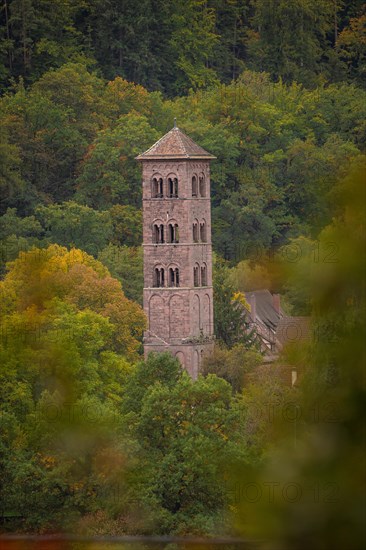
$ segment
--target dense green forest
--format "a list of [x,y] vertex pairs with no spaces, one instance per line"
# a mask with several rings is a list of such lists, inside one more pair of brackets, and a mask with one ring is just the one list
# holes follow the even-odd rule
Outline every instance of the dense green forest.
[[66,62],[85,62],[97,69],[101,76],[111,81],[117,76],[142,85],[150,91],[157,90],[172,96],[222,82],[228,83],[239,76],[244,69],[268,72],[276,81],[280,78],[287,82],[296,81],[308,87],[314,87],[326,81],[345,81],[365,84],[365,12],[362,0],[290,0],[176,0],[169,2],[162,0],[142,0],[137,3],[132,0],[2,0],[1,27],[0,76],[2,85],[5,89],[11,79],[21,76],[29,83],[36,81],[49,69],[59,67]]
[[[0,352],[0,477],[2,481],[0,509],[8,529],[42,532],[64,530],[90,534],[208,534],[233,532],[278,538],[285,548],[307,531],[299,517],[308,518],[313,530],[302,547],[322,548],[323,533],[332,549],[356,548],[362,497],[349,488],[349,473],[362,476],[358,444],[364,389],[359,385],[362,350],[362,269],[357,262],[362,255],[364,182],[362,176],[366,142],[366,10],[363,2],[338,0],[141,0],[3,0],[0,9],[0,313],[1,329]],[[197,381],[192,381],[169,355],[141,358],[145,319],[142,309],[142,250],[141,171],[134,158],[172,128],[175,116],[181,129],[218,158],[212,163],[211,184],[213,230],[216,351]],[[261,370],[262,357],[238,329],[243,312],[235,295],[261,287],[282,293],[285,310],[296,315],[314,315],[328,336],[284,358],[308,369],[302,390],[283,387],[276,373]],[[289,482],[285,469],[303,486],[317,479],[324,486],[335,479],[343,487],[342,500],[332,507],[323,499],[314,520],[314,498],[291,507],[288,501],[271,501],[272,509],[250,505],[243,496],[242,482]],[[286,449],[293,436],[293,422],[269,422],[267,411],[291,406],[303,412],[297,431],[302,455]],[[328,432],[331,421],[310,420],[322,402],[343,412]],[[319,439],[329,445],[319,453]],[[273,512],[280,527],[272,528]],[[325,405],[322,419],[330,417]],[[347,361],[353,372],[344,372]]]
[[27,88],[22,80],[4,95],[0,103],[2,129],[0,186],[2,196],[0,226],[3,254],[6,260],[14,259],[20,250],[52,243],[79,248],[100,259],[123,284],[127,296],[141,303],[141,184],[140,169],[134,158],[170,129],[175,115],[181,128],[218,158],[212,166],[212,207],[214,248],[217,254],[234,264],[246,259],[265,260],[270,252],[301,236],[311,240],[332,220],[339,185],[352,164],[361,162],[366,140],[366,92],[353,84],[328,84],[309,90],[296,83],[272,82],[268,74],[245,70],[237,80],[171,100],[118,77],[108,83],[82,64],[68,63],[57,69],[49,71]]

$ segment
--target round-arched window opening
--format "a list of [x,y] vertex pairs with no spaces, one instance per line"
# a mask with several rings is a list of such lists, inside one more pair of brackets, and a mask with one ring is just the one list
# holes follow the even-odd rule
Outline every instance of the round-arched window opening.
[[168,283],[170,287],[179,287],[179,269],[177,268],[172,267],[170,268],[169,269],[169,279]]
[[155,176],[152,180],[152,197],[155,198],[162,198],[163,196],[163,179],[164,178]]
[[178,198],[178,181],[177,177],[169,177],[168,180],[168,197],[171,198]]
[[192,226],[192,234],[194,244],[199,242],[199,227],[198,220],[195,220]]
[[174,223],[169,223],[168,226],[168,242],[171,243],[179,243],[179,231],[178,224]]
[[161,244],[165,242],[164,237],[164,226],[163,224],[155,223],[153,226],[153,243],[157,244]]
[[192,197],[197,197],[198,195],[198,184],[197,177],[198,176],[194,175],[192,177]]
[[165,271],[163,267],[155,267],[153,275],[153,286],[158,288],[166,286],[165,285]]
[[199,287],[200,285],[200,269],[198,264],[195,264],[194,268],[193,266],[193,277],[194,287]]
[[199,193],[200,197],[206,197],[206,191],[205,178],[203,174],[199,175]]
[[202,242],[207,242],[207,237],[206,224],[204,220],[199,224],[200,240]]
[[203,264],[201,267],[201,286],[207,286],[207,268],[206,264]]

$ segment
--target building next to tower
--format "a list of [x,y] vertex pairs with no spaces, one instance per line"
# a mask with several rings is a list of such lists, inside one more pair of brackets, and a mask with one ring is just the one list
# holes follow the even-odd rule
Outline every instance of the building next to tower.
[[143,193],[144,306],[149,328],[144,335],[144,345],[145,357],[150,352],[168,351],[178,358],[183,366],[193,378],[197,376],[203,356],[212,351],[214,342],[212,268],[210,181],[210,161],[215,158],[192,140],[176,126],[136,159],[142,163]]

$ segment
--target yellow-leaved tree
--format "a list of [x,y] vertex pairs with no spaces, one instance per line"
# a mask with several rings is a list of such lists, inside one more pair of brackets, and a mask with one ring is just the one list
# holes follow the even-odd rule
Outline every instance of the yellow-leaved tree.
[[133,364],[138,359],[139,339],[146,323],[141,307],[125,297],[120,282],[112,278],[104,266],[83,251],[53,245],[46,249],[32,249],[8,264],[8,271],[0,286],[0,388],[2,445],[0,456],[1,477],[5,480],[0,505],[5,514],[15,512],[27,530],[60,529],[72,530],[80,515],[108,506],[113,494],[110,487],[118,485],[123,477],[126,441],[121,437],[120,408],[125,396],[125,385]]
[[69,304],[76,312],[89,310],[108,319],[112,326],[109,344],[109,350],[115,351],[132,360],[136,359],[140,343],[139,339],[145,326],[145,316],[140,306],[126,298],[120,282],[110,276],[108,269],[90,255],[78,249],[68,250],[57,245],[52,245],[45,249],[36,249],[20,254],[19,258],[10,264],[8,273],[0,286],[3,296],[3,312],[9,315],[22,314],[25,318],[31,316],[28,321],[38,325],[38,330],[42,330],[42,323],[49,323],[49,317],[60,301]]

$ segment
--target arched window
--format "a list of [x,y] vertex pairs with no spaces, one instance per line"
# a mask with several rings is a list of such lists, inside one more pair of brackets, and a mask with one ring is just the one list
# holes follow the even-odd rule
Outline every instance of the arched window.
[[205,197],[206,195],[205,177],[204,176],[202,173],[199,177],[199,193],[201,197]]
[[192,197],[197,197],[198,195],[198,190],[197,177],[195,174],[192,178]]
[[179,269],[177,268],[169,268],[169,286],[172,287],[179,287]]
[[152,194],[153,198],[162,198],[163,196],[163,179],[158,177],[154,177],[152,181]]
[[157,244],[161,244],[165,242],[164,239],[164,225],[162,224],[154,224],[153,227],[153,242]]
[[173,243],[179,243],[179,233],[178,224],[174,223],[170,223],[168,226],[168,242]]
[[199,242],[199,230],[198,223],[196,220],[193,224],[192,228],[193,230],[193,242],[195,243]]
[[203,242],[207,242],[206,225],[205,221],[202,221],[200,224],[200,241]]
[[201,286],[207,286],[207,268],[206,264],[203,264],[201,267]]
[[178,196],[178,179],[175,177],[169,177],[168,180],[168,196],[171,198],[177,198]]
[[194,285],[196,287],[200,286],[200,280],[199,282],[200,274],[199,265],[197,264],[196,263],[193,269],[193,273]]
[[153,198],[157,197],[158,193],[158,179],[154,177],[152,181],[152,196]]
[[165,285],[165,277],[164,268],[160,267],[156,267],[154,270],[153,285],[155,287],[164,287]]

